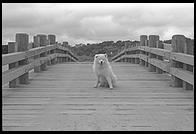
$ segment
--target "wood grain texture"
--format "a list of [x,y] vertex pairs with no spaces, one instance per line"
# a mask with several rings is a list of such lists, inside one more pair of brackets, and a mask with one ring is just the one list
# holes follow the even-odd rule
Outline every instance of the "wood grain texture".
[[173,53],[175,52],[171,53],[171,57],[169,57],[173,60],[181,62],[187,64],[194,66],[194,55],[190,55],[183,53]]
[[33,77],[30,77],[30,85],[20,85],[16,88],[3,88],[2,93],[2,99],[3,103],[2,110],[2,123],[4,131],[25,130],[78,130],[90,130],[99,131],[106,130],[137,131],[160,130],[165,131],[170,130],[194,130],[194,96],[193,91],[170,87],[170,77],[166,74],[158,74],[154,72],[148,72],[145,68],[135,64],[112,63],[112,68],[118,79],[117,83],[117,87],[112,90],[105,88],[92,88],[96,82],[96,78],[92,70],[92,63],[90,64],[64,63],[66,64],[57,64],[49,67],[45,72],[35,73]]

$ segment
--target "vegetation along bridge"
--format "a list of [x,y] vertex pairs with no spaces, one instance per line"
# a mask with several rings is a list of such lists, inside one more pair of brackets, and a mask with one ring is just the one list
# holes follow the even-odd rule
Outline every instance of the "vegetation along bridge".
[[[37,47],[29,50],[21,41],[17,45],[18,52],[7,54],[2,56],[2,66],[9,65],[9,70],[2,72],[2,92],[3,96],[2,117],[2,126],[4,131],[15,130],[158,130],[194,130],[194,66],[193,45],[182,35],[175,35],[172,37],[171,50],[165,49],[166,44],[160,41],[158,35],[150,35],[148,39],[146,35],[141,35],[139,44],[125,49],[112,58],[113,62],[111,64],[115,73],[118,76],[117,87],[112,90],[105,88],[93,88],[96,79],[92,71],[92,63],[80,63],[77,58],[69,49],[58,44]],[[14,45],[9,47],[9,52],[16,50]]]

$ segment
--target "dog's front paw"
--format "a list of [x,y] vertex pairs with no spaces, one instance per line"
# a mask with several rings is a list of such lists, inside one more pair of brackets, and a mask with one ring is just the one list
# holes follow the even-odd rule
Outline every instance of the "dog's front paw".
[[108,88],[112,90],[113,88],[114,87],[110,87]]

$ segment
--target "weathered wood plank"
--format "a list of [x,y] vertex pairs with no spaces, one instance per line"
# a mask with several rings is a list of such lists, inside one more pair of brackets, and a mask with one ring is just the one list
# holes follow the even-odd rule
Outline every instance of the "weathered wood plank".
[[178,68],[171,67],[170,70],[170,74],[171,74],[189,83],[193,85],[194,85],[194,76],[193,72],[188,71]]
[[57,53],[57,57],[67,57],[75,61],[76,63],[77,60],[68,54],[63,54]]
[[139,54],[139,58],[145,61],[146,62],[148,62],[148,56],[143,54]]
[[149,58],[148,61],[149,63],[157,67],[166,72],[169,72],[170,70],[170,66],[169,62],[163,61],[153,58]]
[[170,59],[181,62],[187,64],[194,66],[194,55],[192,55],[181,53],[176,53],[172,52],[170,58]]
[[16,62],[22,60],[26,58],[30,58],[31,57],[42,53],[46,51],[52,50],[53,49],[57,47],[55,46],[43,46],[45,47],[40,47],[31,49],[25,52],[17,52],[4,55],[2,55],[2,66],[10,63]]
[[38,66],[46,62],[51,58],[55,58],[56,56],[56,54],[51,54],[53,55],[50,55],[47,57],[40,58],[36,60],[33,61],[33,62],[23,66],[19,66],[19,67],[8,70],[2,73],[2,85],[3,85],[12,80],[19,77],[20,76],[27,72],[31,70],[36,66]]
[[16,52],[14,53],[13,53],[2,55],[2,66],[5,65],[9,64],[10,63],[16,62],[20,60],[25,59],[25,52]]
[[74,59],[78,60],[77,57],[75,57],[73,53],[67,48],[59,45],[57,45],[57,48],[65,51],[68,51],[71,56],[75,58]]
[[124,55],[114,60],[115,61],[117,61],[124,58],[139,58],[139,54],[133,54],[129,55]]
[[174,88],[169,86],[169,76],[165,74],[149,73],[145,68],[135,64],[111,64],[115,73],[118,78],[117,84],[118,86],[113,90],[102,88],[93,88],[96,79],[92,69],[92,64],[56,64],[43,73],[31,78],[31,84],[27,85],[21,85],[16,88],[4,88],[2,92],[3,96],[2,114],[2,126],[3,130],[75,130],[154,130],[194,130],[194,98],[193,91],[184,90],[181,88]]
[[150,51],[148,52],[155,54],[159,56],[163,56],[164,58],[169,59],[170,57],[170,53],[172,53],[168,50],[156,48],[150,48]]

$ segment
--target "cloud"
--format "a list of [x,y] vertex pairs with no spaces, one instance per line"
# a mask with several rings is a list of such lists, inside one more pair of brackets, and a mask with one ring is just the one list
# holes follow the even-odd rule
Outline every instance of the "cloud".
[[66,4],[58,3],[46,3],[42,4],[38,3],[27,3],[23,4],[19,3],[12,4],[14,3],[2,3],[2,43],[4,44],[9,41],[14,41],[15,33],[20,32],[26,32],[31,36],[30,41],[32,41],[32,37],[37,34],[41,33],[48,34],[56,34],[58,42],[68,41],[73,45],[76,43],[99,42],[107,40],[139,40],[139,36],[142,34],[156,34],[160,35],[160,39],[171,39],[173,34],[183,34],[188,37],[194,38],[194,4],[189,3],[184,3],[180,4],[176,3],[163,3],[157,4],[149,3],[151,4],[143,3],[94,3],[64,3]]

